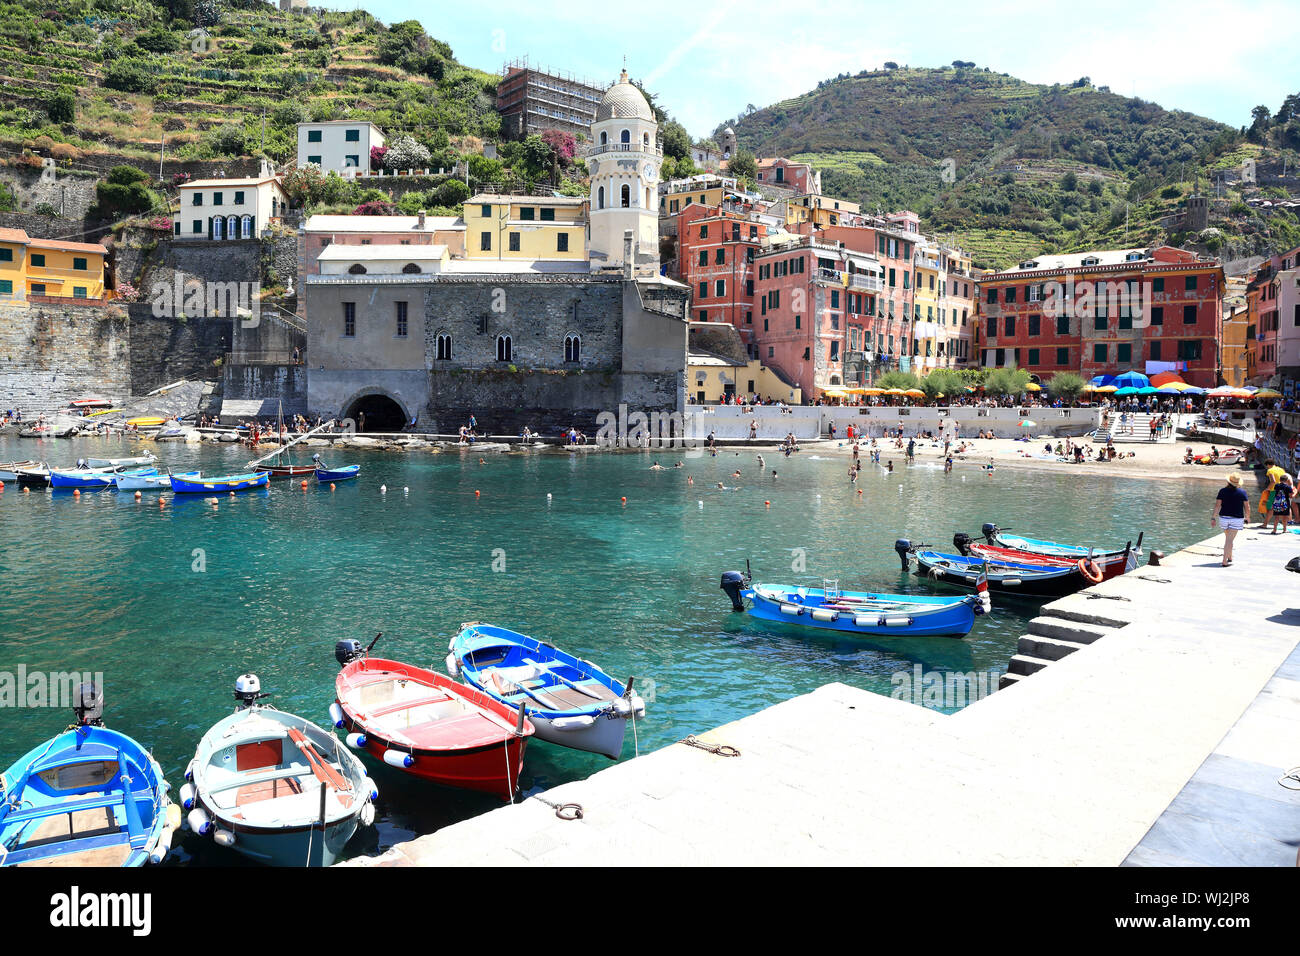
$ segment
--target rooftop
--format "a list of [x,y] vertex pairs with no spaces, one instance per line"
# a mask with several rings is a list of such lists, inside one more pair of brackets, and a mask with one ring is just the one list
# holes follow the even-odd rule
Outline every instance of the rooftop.
[[465,229],[464,220],[454,216],[426,216],[424,228],[420,229],[418,216],[366,216],[317,214],[310,217],[303,227],[306,232],[332,232],[383,233],[428,232]]
[[391,244],[367,245],[333,244],[324,249],[317,257],[317,261],[390,261],[394,260],[421,261],[443,258],[447,252],[447,246],[439,244],[413,245],[395,245]]
[[588,201],[583,197],[552,196],[530,195],[515,195],[480,193],[471,197],[467,202],[471,204],[503,204],[526,205],[556,205],[579,206]]

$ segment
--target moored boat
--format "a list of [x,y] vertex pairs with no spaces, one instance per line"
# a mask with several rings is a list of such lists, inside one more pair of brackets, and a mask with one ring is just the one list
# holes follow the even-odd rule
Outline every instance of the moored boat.
[[93,683],[78,686],[75,725],[20,757],[3,775],[3,801],[0,805],[0,866],[132,867],[161,862],[170,852],[172,836],[180,821],[180,810],[168,797],[169,787],[156,760],[133,738],[102,726],[102,696]]
[[[149,474],[141,474],[119,473],[114,476],[114,482],[118,491],[165,491],[171,489],[171,476],[167,474],[160,474],[156,472]],[[194,471],[180,474],[176,476],[185,479],[199,478],[200,472]]]
[[217,477],[204,477],[200,474],[179,475],[169,474],[171,490],[178,494],[210,494],[249,490],[255,488],[266,487],[270,481],[267,475],[263,472]]
[[272,479],[281,478],[304,477],[315,474],[317,466],[311,465],[290,464],[292,465],[256,465],[256,471],[267,473]]
[[264,704],[257,675],[244,674],[236,682],[237,710],[216,723],[203,737],[186,771],[187,784],[181,788],[180,800],[188,812],[184,823],[190,830],[259,862],[288,866],[328,866],[334,862],[359,827],[373,822],[377,789],[358,758],[328,732],[304,719]]
[[26,460],[24,461],[17,461],[0,463],[0,482],[5,481],[17,481],[18,477],[17,473],[19,469],[28,469],[38,466],[37,462],[33,460]]
[[1072,545],[1009,534],[1007,530],[999,528],[995,523],[984,523],[980,530],[987,543],[995,546],[1052,556],[1072,556],[1076,559],[1086,557],[1098,558],[1111,556],[1130,551],[1136,555],[1140,555],[1144,532],[1139,533],[1136,543],[1130,547],[1100,550],[1094,548]]
[[995,562],[1052,567],[1077,567],[1090,584],[1116,577],[1138,567],[1137,555],[1131,546],[1119,551],[1100,554],[1089,554],[1082,556],[1049,554],[993,545],[972,541],[968,535],[959,532],[954,537],[954,545],[961,556],[970,556]]
[[570,748],[602,754],[616,760],[621,754],[628,721],[644,717],[645,703],[632,689],[632,679],[626,685],[610,677],[593,663],[568,654],[543,641],[503,628],[475,622],[463,624],[449,646],[447,673],[515,710],[526,706],[538,738]]
[[841,590],[836,581],[824,581],[821,588],[775,584],[751,584],[751,575],[733,571],[724,573],[720,587],[731,598],[734,611],[745,611],[756,618],[870,637],[964,637],[971,631],[976,616],[988,612],[990,604],[983,588],[975,595],[956,598],[942,596],[893,594]]
[[158,475],[157,468],[142,468],[123,470],[109,468],[103,469],[50,470],[49,481],[52,488],[59,490],[77,489],[94,490],[115,487],[115,480],[119,474],[142,477]]
[[50,483],[50,469],[44,461],[34,466],[14,468],[18,485],[32,487],[47,487]]
[[423,668],[401,662],[368,656],[371,645],[363,650],[359,641],[349,639],[337,642],[334,653],[342,668],[336,679],[336,699],[330,710],[335,727],[345,732],[347,744],[413,776],[449,786],[491,793],[509,801],[516,791],[525,748],[536,728],[526,717],[526,707],[515,708],[479,690]]
[[137,466],[144,467],[150,466],[157,460],[153,454],[146,454],[141,456],[117,458],[88,458],[84,459],[87,468],[128,468]]
[[315,475],[318,482],[323,483],[347,480],[356,478],[359,472],[360,465],[347,465],[330,468],[323,464],[318,453],[313,458]]

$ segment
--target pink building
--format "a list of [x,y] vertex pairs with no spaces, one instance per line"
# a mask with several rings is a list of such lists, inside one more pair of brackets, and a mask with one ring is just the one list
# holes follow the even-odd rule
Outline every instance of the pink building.
[[814,170],[811,164],[792,161],[784,158],[757,159],[757,178],[759,183],[790,190],[798,195],[821,194],[820,172]]

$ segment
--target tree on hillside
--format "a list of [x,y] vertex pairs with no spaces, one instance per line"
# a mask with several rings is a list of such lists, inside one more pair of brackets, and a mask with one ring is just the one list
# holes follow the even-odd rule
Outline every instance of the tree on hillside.
[[756,180],[758,172],[756,159],[753,153],[746,150],[738,150],[734,157],[730,161],[728,167],[728,173],[733,176],[751,181]]
[[675,120],[670,120],[659,127],[664,154],[666,158],[678,159],[689,156],[691,142],[690,137],[684,126]]
[[1060,181],[1060,185],[1063,190],[1070,192],[1076,191],[1078,184],[1077,174],[1072,170],[1068,170],[1062,177]]
[[57,91],[50,95],[45,104],[45,110],[51,121],[55,123],[75,123],[75,95],[73,89],[67,86],[61,86]]
[[388,146],[387,150],[383,157],[384,167],[390,170],[404,170],[429,168],[432,153],[408,134],[404,134]]

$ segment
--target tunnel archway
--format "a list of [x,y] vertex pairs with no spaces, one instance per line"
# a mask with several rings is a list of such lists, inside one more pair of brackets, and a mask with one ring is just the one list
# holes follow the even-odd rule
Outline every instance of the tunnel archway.
[[372,432],[401,432],[409,421],[403,406],[388,395],[381,392],[359,395],[349,403],[344,412],[344,417],[355,422],[357,433]]

